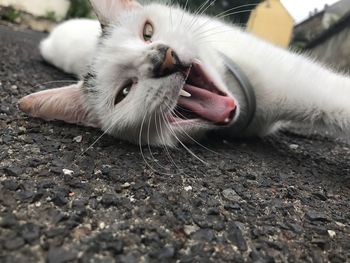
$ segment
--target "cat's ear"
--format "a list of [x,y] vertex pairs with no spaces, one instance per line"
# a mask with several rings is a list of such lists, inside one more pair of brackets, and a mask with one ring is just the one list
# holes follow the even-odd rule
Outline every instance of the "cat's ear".
[[80,124],[85,126],[98,127],[100,126],[86,106],[85,98],[82,89],[83,82],[78,82],[80,83],[65,87],[46,90],[31,94],[19,100],[18,105],[19,109],[31,116],[41,118],[47,120],[61,120],[70,123]]
[[106,26],[107,25],[111,22],[116,19],[120,13],[127,10],[131,10],[136,8],[140,8],[142,6],[135,0],[90,0],[90,2],[102,26]]

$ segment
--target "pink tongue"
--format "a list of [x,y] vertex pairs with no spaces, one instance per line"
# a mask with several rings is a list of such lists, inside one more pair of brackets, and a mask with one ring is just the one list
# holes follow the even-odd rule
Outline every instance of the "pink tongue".
[[236,109],[236,105],[233,99],[229,97],[216,94],[204,89],[189,85],[185,85],[185,90],[191,94],[191,97],[187,98],[187,97],[180,96],[178,101],[178,105],[184,108],[192,111],[201,117],[207,120],[217,123],[225,123],[231,120],[232,116],[232,112]]

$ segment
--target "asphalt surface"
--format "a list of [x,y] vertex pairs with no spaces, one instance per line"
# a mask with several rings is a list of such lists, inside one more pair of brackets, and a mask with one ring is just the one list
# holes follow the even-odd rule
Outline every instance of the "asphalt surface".
[[[226,141],[222,139],[202,142],[209,149],[193,145],[189,148],[208,164],[203,164],[182,148],[166,151],[160,148],[142,148],[143,158],[139,147],[105,136],[90,149],[91,144],[101,135],[101,131],[58,122],[47,122],[27,117],[16,108],[17,100],[26,94],[45,88],[57,87],[64,84],[50,81],[73,80],[71,77],[44,63],[40,57],[37,48],[38,41],[45,35],[33,31],[13,29],[7,26],[0,26],[0,250],[0,262],[208,262],[350,262],[350,146],[344,143],[319,136],[309,137],[292,133],[283,133],[264,140]],[[63,174],[63,168],[75,171],[72,175]]]

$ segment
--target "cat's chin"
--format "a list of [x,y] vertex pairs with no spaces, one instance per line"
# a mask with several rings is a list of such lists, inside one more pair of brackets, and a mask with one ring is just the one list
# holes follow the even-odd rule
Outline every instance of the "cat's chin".
[[195,60],[192,64],[187,73],[187,77],[177,100],[176,107],[167,116],[167,121],[172,125],[178,126],[199,125],[210,127],[215,126],[222,126],[229,125],[235,117],[235,115],[237,104],[234,98],[219,84],[215,80],[203,64],[199,60]]

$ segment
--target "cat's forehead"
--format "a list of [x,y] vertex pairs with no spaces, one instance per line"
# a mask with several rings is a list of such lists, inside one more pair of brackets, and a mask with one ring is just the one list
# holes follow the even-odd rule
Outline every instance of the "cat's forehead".
[[165,27],[168,25],[174,25],[179,21],[179,17],[184,18],[185,12],[178,8],[174,7],[170,7],[165,5],[155,4],[150,4],[138,9],[136,9],[131,12],[127,12],[123,13],[120,17],[116,18],[115,22],[115,26],[120,27],[124,27],[126,26],[130,28],[138,27],[146,21],[150,21],[152,23],[156,26],[160,27],[160,29]]
[[169,25],[173,26],[180,23],[184,22],[184,19],[186,19],[188,15],[185,11],[175,6],[171,6],[155,4],[151,4],[146,6],[145,6],[143,10],[143,14],[155,22],[161,22],[163,26],[164,25]]

